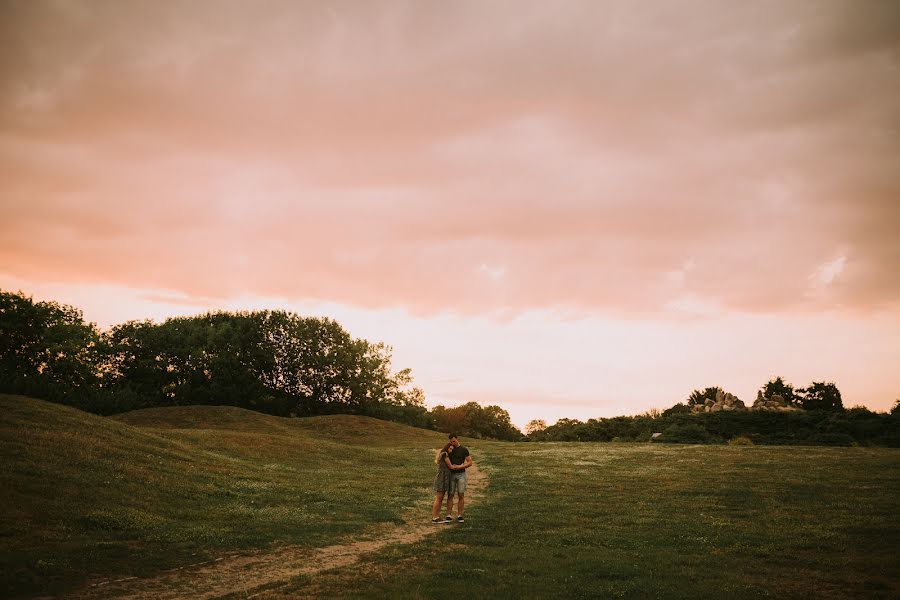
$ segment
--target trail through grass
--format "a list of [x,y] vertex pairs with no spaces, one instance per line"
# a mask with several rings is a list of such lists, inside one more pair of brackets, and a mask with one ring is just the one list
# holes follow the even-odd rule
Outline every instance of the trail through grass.
[[[72,597],[93,598],[126,598],[153,600],[174,600],[187,597],[198,600],[227,597],[255,597],[291,586],[293,580],[312,581],[313,577],[323,572],[354,566],[372,555],[388,548],[417,543],[439,532],[444,525],[434,525],[423,518],[426,507],[424,503],[408,515],[402,524],[382,524],[345,538],[336,544],[314,550],[301,546],[289,546],[269,549],[261,552],[232,554],[198,564],[170,570],[153,577],[110,580],[95,583]],[[487,478],[475,468],[471,471],[468,497],[478,500]]]

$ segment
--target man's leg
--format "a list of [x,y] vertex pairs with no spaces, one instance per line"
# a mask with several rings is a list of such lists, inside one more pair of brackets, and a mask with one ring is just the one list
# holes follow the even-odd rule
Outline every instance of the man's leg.
[[465,493],[467,485],[467,476],[465,472],[458,476],[455,490],[458,496],[457,505],[457,520],[462,521],[463,517],[465,502]]

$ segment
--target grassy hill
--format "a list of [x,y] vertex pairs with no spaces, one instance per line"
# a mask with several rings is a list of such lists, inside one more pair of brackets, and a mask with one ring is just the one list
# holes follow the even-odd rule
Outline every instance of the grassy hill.
[[335,443],[358,443],[380,447],[394,447],[398,445],[417,446],[425,439],[439,443],[443,439],[434,432],[369,417],[350,415],[333,415],[292,419],[268,415],[236,407],[220,406],[186,406],[182,407],[149,408],[116,415],[109,418],[125,424],[143,428],[200,430],[204,429],[229,430],[243,433],[284,434],[311,434],[322,440]]
[[0,489],[0,536],[3,540],[0,562],[2,596],[55,593],[80,586],[90,578],[118,574],[146,574],[231,550],[281,543],[321,546],[374,523],[397,520],[412,504],[427,496],[432,475],[431,450],[443,441],[439,434],[365,417],[337,416],[289,420],[231,407],[185,407],[143,410],[105,419],[70,408],[20,396],[0,395],[0,454],[3,458],[4,483]]

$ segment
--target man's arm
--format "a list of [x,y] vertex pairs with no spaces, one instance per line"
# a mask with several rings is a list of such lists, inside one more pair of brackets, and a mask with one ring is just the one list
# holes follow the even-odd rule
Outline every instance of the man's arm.
[[467,455],[463,464],[460,469],[467,469],[472,466],[473,462],[471,455]]

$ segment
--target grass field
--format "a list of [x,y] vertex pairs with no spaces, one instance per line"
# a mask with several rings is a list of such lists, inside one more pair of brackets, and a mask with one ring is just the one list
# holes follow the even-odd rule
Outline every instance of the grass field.
[[[894,598],[900,596],[900,449],[562,443],[516,444],[469,440],[468,445],[491,483],[468,508],[466,524],[442,526],[437,534],[415,544],[394,546],[365,557],[362,563],[308,577],[289,578],[263,596],[439,598],[443,597],[812,598]],[[376,523],[395,523],[413,506],[427,519],[432,448],[442,441],[438,434],[369,419],[344,417],[286,420],[228,408],[156,409],[105,419],[34,400],[0,396],[5,482],[1,494],[6,511],[0,519],[5,596],[73,591],[102,576],[145,575],[219,553],[290,544],[319,547],[349,538]]]
[[556,444],[489,444],[473,452],[491,472],[490,500],[471,506],[466,527],[450,528],[438,542],[400,549],[381,559],[381,577],[357,577],[349,572],[332,574],[332,581],[322,580],[317,591],[324,596],[438,597],[450,577],[460,597],[549,598],[897,598],[900,594],[900,520],[896,517],[900,508],[900,451],[887,449],[696,446],[668,446],[560,443]]

